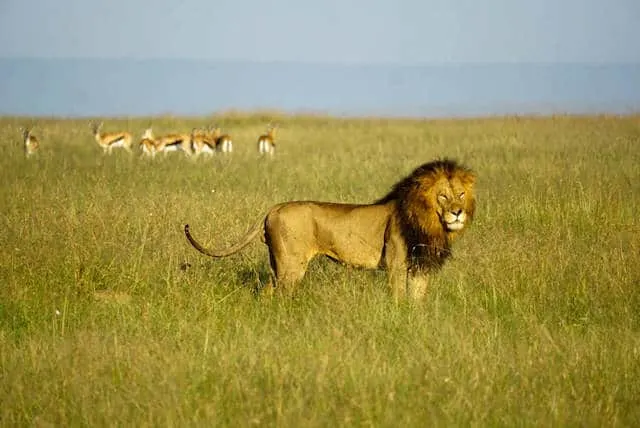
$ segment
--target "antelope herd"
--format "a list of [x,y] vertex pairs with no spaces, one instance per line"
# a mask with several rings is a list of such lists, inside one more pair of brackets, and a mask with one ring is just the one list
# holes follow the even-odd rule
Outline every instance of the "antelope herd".
[[[204,129],[195,127],[190,133],[177,133],[158,136],[154,136],[152,128],[148,127],[142,135],[138,144],[142,156],[153,158],[159,153],[180,152],[187,156],[212,155],[216,153],[233,153],[233,139],[229,134],[223,133],[220,127],[215,126]],[[103,123],[91,123],[91,129],[94,139],[103,150],[103,154],[112,154],[113,149],[120,148],[132,154],[133,138],[131,133],[126,131],[118,132],[101,132]],[[277,125],[269,125],[265,134],[259,136],[257,142],[258,154],[271,156],[275,155]],[[32,133],[31,128],[22,129],[25,156],[30,157],[40,149],[40,142]]]

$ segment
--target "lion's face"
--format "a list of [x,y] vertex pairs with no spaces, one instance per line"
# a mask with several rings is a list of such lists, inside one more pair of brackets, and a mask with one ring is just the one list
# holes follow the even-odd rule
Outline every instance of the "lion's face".
[[468,202],[474,195],[467,195],[467,191],[461,179],[457,177],[448,180],[443,177],[436,182],[432,193],[430,196],[435,199],[432,203],[440,222],[445,230],[450,231],[458,231],[463,229],[468,218],[469,206]]
[[471,171],[460,169],[451,174],[441,170],[436,170],[432,174],[422,177],[418,180],[419,184],[410,194],[412,215],[414,219],[418,219],[418,223],[422,225],[422,229],[433,237],[443,232],[448,234],[461,231],[472,220],[475,209],[474,189],[475,176]]

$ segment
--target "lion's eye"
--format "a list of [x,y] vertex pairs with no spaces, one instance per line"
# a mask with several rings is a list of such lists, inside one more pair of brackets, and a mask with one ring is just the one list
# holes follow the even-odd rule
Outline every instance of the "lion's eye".
[[448,199],[446,195],[445,194],[442,194],[438,195],[438,197],[439,201],[444,202],[446,202]]
[[466,192],[461,192],[458,196],[459,199],[464,199],[465,193]]

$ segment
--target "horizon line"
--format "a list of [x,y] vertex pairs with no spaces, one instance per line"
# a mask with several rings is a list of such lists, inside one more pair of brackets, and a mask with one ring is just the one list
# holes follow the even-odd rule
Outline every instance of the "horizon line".
[[152,57],[82,56],[8,56],[0,55],[0,61],[22,60],[27,61],[135,61],[143,62],[148,61],[206,62],[210,63],[276,65],[310,65],[333,66],[386,66],[409,67],[446,66],[486,66],[491,65],[514,66],[562,66],[570,65],[593,66],[640,66],[640,62],[628,61],[498,61],[458,61],[406,62],[372,61],[331,61],[319,60],[315,61],[303,60],[282,60],[276,59],[272,60],[256,59],[188,57]]

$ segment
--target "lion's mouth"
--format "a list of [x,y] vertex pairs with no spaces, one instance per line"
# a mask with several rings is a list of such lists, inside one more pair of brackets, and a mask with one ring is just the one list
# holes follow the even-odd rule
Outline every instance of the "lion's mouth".
[[464,222],[466,219],[466,215],[463,210],[459,209],[460,210],[446,212],[443,218],[445,226],[448,231],[457,231],[461,230],[464,226]]
[[464,227],[464,223],[458,220],[455,221],[446,223],[447,230],[452,231],[457,231],[463,228]]

